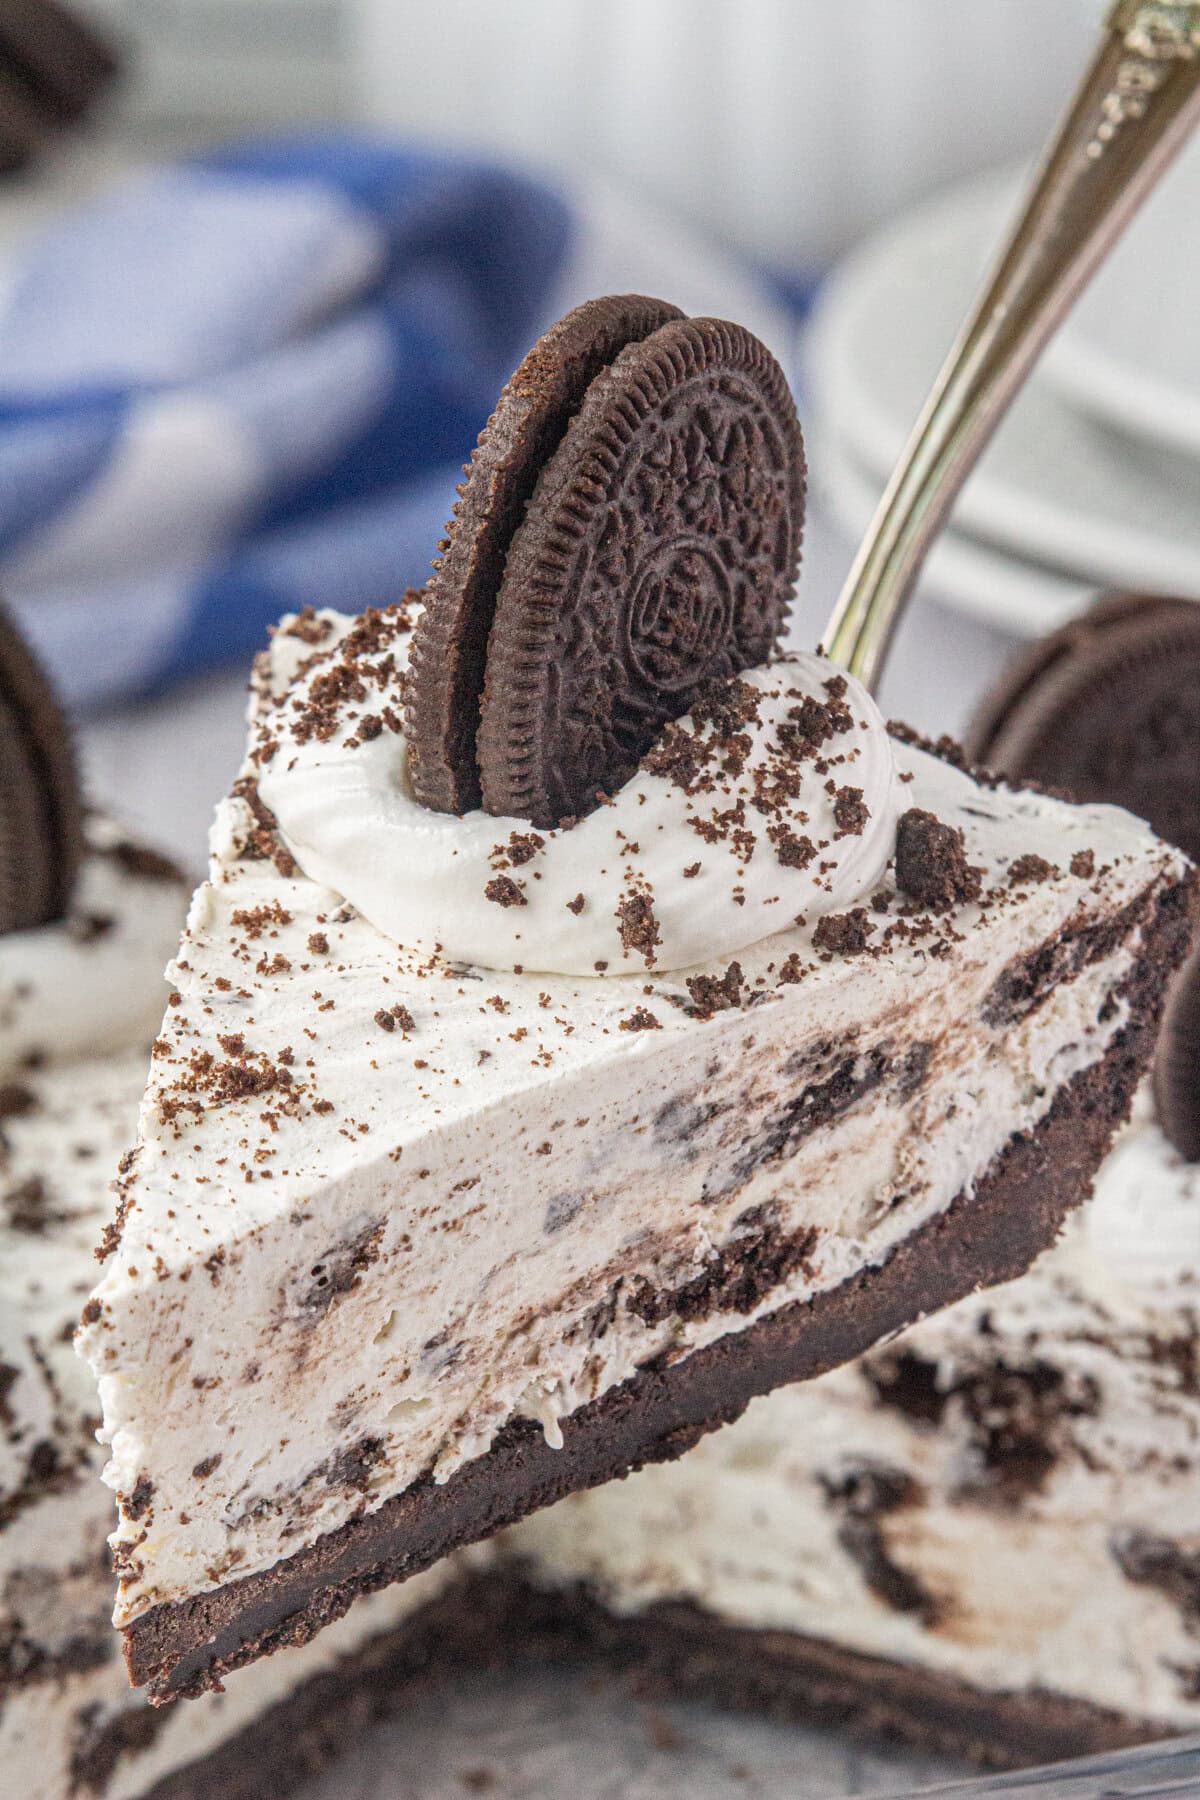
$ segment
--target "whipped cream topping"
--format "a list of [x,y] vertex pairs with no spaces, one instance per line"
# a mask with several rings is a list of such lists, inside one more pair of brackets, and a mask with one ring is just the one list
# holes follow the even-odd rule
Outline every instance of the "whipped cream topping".
[[53,924],[0,936],[0,1070],[11,1071],[25,1064],[61,1063],[82,1055],[97,1056],[131,1045],[149,1046],[161,1019],[167,962],[174,956],[186,890],[184,877],[157,854],[132,843],[116,823],[94,813],[86,821],[87,851],[67,915]]
[[750,671],[667,728],[635,774],[595,811],[569,828],[536,832],[524,821],[476,812],[461,817],[429,811],[415,797],[398,709],[384,704],[398,690],[407,656],[408,630],[390,626],[346,655],[348,620],[325,614],[283,624],[282,640],[299,629],[290,657],[276,639],[273,699],[257,744],[258,790],[302,872],[352,902],[384,937],[478,966],[599,976],[682,969],[745,949],[779,930],[854,906],[880,882],[894,847],[898,789],[892,745],[879,711],[863,687],[816,655],[799,655]]

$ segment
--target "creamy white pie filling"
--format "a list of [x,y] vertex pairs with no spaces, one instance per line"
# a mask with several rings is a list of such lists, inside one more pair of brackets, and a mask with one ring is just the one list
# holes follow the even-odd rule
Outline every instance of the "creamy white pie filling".
[[[91,1734],[147,1708],[143,1694],[132,1692],[111,1617],[113,1585],[104,1542],[112,1527],[113,1497],[99,1477],[104,1456],[94,1437],[100,1406],[90,1371],[72,1350],[71,1335],[96,1274],[95,1248],[113,1211],[111,1185],[121,1156],[133,1141],[152,1037],[160,1022],[167,985],[162,971],[177,947],[185,896],[181,882],[145,872],[140,854],[111,822],[93,816],[88,826],[91,849],[68,921],[0,939],[0,1071],[4,1087],[4,1177],[0,1221],[0,1366],[4,1371],[4,1421],[0,1436],[0,1641],[13,1651],[0,1696],[0,1760],[4,1790],[27,1800],[60,1800],[77,1789],[73,1762]],[[449,1563],[398,1588],[364,1599],[312,1644],[283,1652],[239,1674],[226,1690],[156,1715],[154,1730],[130,1732],[105,1784],[105,1800],[136,1800],[171,1773],[205,1757],[316,1675],[402,1623],[441,1592],[455,1573]]]
[[[685,1459],[568,1500],[507,1533],[503,1545],[544,1585],[585,1582],[616,1612],[637,1613],[660,1602],[689,1602],[728,1625],[798,1635],[942,1674],[985,1691],[1061,1694],[1178,1730],[1200,1725],[1196,1640],[1185,1597],[1144,1577],[1155,1561],[1136,1547],[1174,1543],[1186,1559],[1200,1538],[1200,1395],[1186,1377],[1200,1319],[1200,1167],[1184,1165],[1151,1122],[1132,1127],[1101,1170],[1093,1200],[1069,1221],[1061,1241],[1019,1282],[956,1306],[860,1364],[754,1402],[740,1422],[706,1439]],[[902,1605],[874,1588],[847,1525],[846,1493],[866,1498],[872,1475],[879,1493],[899,1497],[878,1510],[879,1547],[901,1579]],[[926,1394],[924,1410],[887,1403],[895,1372],[907,1366]]]

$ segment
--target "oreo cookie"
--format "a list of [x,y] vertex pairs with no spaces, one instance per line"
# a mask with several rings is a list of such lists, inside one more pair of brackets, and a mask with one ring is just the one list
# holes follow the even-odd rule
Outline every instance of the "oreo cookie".
[[119,67],[113,46],[88,21],[57,0],[5,0],[0,7],[0,156],[0,174],[23,166],[43,150],[53,133],[85,113]]
[[1122,595],[1107,597],[1082,618],[1045,639],[1020,659],[981,711],[966,741],[969,759],[1008,776],[1065,790],[1079,800],[1115,803],[1145,819],[1165,839],[1200,859],[1200,603],[1163,597]]
[[83,808],[71,734],[50,684],[9,617],[0,608],[0,933],[32,928],[62,916],[67,908],[84,851]]
[[1158,1120],[1167,1138],[1186,1161],[1200,1162],[1200,951],[1190,958],[1173,987],[1169,996],[1154,1066],[1153,1087]]
[[475,746],[488,640],[507,555],[543,468],[560,443],[593,380],[626,345],[683,316],[677,307],[649,297],[630,295],[592,300],[569,313],[538,341],[507,384],[469,464],[413,637],[406,715],[413,785],[419,801],[434,810],[462,813],[482,803]]
[[405,716],[417,797],[443,811],[477,806],[549,828],[583,814],[628,777],[665,722],[683,715],[705,683],[767,660],[785,624],[799,558],[805,499],[805,463],[800,427],[785,376],[763,343],[741,327],[713,319],[688,319],[664,302],[626,297],[593,303],[566,318],[539,343],[513,380],[479,444],[414,641]]
[[779,641],[793,589],[803,527],[805,470],[800,426],[783,371],[758,338],[736,325],[713,319],[676,320],[623,351],[595,381],[539,482],[508,556],[491,635],[477,744],[484,807],[547,827],[587,812],[629,776],[664,724],[684,714],[704,684],[766,660]]

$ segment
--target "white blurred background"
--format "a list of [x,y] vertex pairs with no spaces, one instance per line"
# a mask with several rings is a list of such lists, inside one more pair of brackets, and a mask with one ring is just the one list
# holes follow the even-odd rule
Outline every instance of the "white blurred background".
[[[697,310],[732,308],[770,340],[795,374],[810,451],[812,502],[796,631],[815,642],[900,445],[1018,194],[1021,173],[1046,139],[1090,51],[1103,9],[1098,0],[380,0],[74,0],[108,26],[126,50],[126,74],[87,137],[0,195],[0,231],[105,185],[115,171],[246,132],[331,121],[422,144],[465,146],[536,173],[568,194],[576,214],[603,213],[594,283],[662,289],[658,269],[677,270],[670,295]],[[960,730],[1016,643],[1073,617],[1103,589],[1119,585],[1200,594],[1200,148],[1166,187],[1038,372],[965,494],[931,562],[884,679],[884,706],[926,730]],[[90,719],[85,734],[97,789],[195,861],[213,797],[229,776],[240,738],[240,676],[205,676],[160,700],[117,708]]]
[[402,132],[485,145],[542,168],[580,167],[613,175],[732,243],[798,273],[817,269],[876,224],[951,179],[1014,158],[1042,141],[1086,52],[1100,8],[1096,0],[686,0],[90,0],[90,8],[138,46],[137,75],[124,103],[129,118],[152,127],[224,127],[301,117],[356,116]]

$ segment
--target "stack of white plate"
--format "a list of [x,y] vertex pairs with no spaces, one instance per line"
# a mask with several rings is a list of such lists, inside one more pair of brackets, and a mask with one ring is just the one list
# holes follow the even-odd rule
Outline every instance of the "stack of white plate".
[[[929,562],[927,590],[946,603],[1015,635],[1036,636],[1077,615],[1100,590],[1127,588],[1200,598],[1200,149],[1199,145],[1175,167],[1055,339],[966,488]],[[868,241],[835,273],[824,292],[806,344],[814,484],[838,523],[855,539],[862,535],[932,381],[1013,211],[1023,178],[1011,171],[959,187]]]

